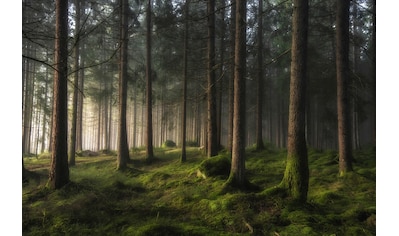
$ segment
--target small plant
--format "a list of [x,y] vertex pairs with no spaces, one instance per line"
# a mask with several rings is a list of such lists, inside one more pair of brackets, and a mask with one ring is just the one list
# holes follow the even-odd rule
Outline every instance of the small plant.
[[176,147],[176,143],[174,141],[170,140],[166,140],[162,145],[163,148],[172,148]]

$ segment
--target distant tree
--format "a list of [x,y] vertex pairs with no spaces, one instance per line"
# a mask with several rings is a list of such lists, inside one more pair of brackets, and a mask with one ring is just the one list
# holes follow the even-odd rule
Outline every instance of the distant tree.
[[246,0],[236,0],[236,12],[235,45],[235,56],[234,98],[233,135],[232,156],[232,160],[230,174],[227,183],[240,188],[246,188],[245,167],[245,104],[246,76]]
[[[22,85],[23,99],[22,97],[23,105],[23,123],[22,146],[22,154],[30,154],[31,144],[32,122],[34,90],[34,62],[29,61],[28,59],[23,59],[23,72]],[[27,42],[24,48],[24,50],[27,56],[31,57],[35,56],[33,54],[32,43]]]
[[349,87],[350,83],[349,55],[349,13],[350,1],[345,1],[337,0],[336,27],[336,59],[337,81],[337,101],[338,123],[338,133],[339,155],[339,173],[341,177],[347,172],[352,171],[352,141],[351,132],[350,105]]
[[257,51],[258,55],[257,62],[257,94],[256,101],[257,99],[256,106],[256,150],[263,150],[264,148],[262,127],[263,117],[263,89],[264,91],[263,84],[263,73],[264,75],[263,64],[263,0],[259,0],[258,5],[258,28],[257,33],[258,39]]
[[182,145],[181,162],[185,162],[186,160],[186,134],[187,130],[186,126],[187,116],[187,82],[188,56],[188,26],[189,6],[190,0],[186,0],[185,3],[185,8],[184,12],[185,16],[184,19],[185,23],[184,34],[184,39],[183,66],[183,96],[182,101],[183,99],[182,112],[182,130],[181,128],[182,135],[181,137],[182,141]]
[[[76,151],[82,151],[83,149],[82,145],[83,139],[83,101],[84,95],[83,97],[84,83],[84,70],[82,67],[79,72],[80,73],[79,78],[79,82],[77,86],[78,86],[80,92],[78,94],[78,104],[77,115],[76,136],[76,148],[75,146]],[[82,43],[82,48],[80,49],[81,59],[82,57],[81,66],[84,67],[84,62],[83,58],[85,45],[83,44]]]
[[55,67],[53,95],[53,114],[52,121],[53,119],[52,132],[52,156],[49,177],[49,186],[54,189],[58,189],[66,185],[69,181],[68,152],[67,131],[68,125],[67,86],[68,66],[67,62],[68,58],[68,1],[60,0],[56,0],[56,20],[55,43]]
[[74,48],[74,75],[73,94],[72,109],[71,132],[70,136],[69,159],[69,165],[74,167],[75,163],[75,150],[76,142],[77,120],[78,105],[79,73],[79,61],[80,53],[79,49],[80,45],[79,41],[80,21],[80,0],[75,0],[75,31],[74,35],[75,39]]
[[127,65],[128,43],[128,21],[129,11],[128,0],[121,0],[121,21],[120,44],[121,42],[120,51],[120,56],[119,79],[119,115],[118,138],[118,145],[117,168],[118,170],[122,170],[126,168],[127,162],[130,158],[127,140],[127,127],[126,123],[127,101],[127,71],[128,63]]
[[305,97],[306,91],[306,77],[307,55],[308,10],[308,0],[293,0],[292,35],[291,62],[290,91],[290,100],[289,109],[288,132],[287,161],[283,179],[281,183],[282,187],[288,190],[288,194],[295,200],[305,202],[307,199],[309,176],[309,172],[307,150],[305,135],[305,115],[306,101]]
[[154,158],[153,149],[153,140],[152,117],[152,73],[151,62],[152,64],[151,57],[151,46],[152,24],[151,20],[152,8],[152,0],[147,0],[146,21],[146,110],[147,108],[146,115],[146,123],[147,127],[146,134],[146,158],[147,162],[151,162]]
[[217,127],[216,104],[216,89],[215,66],[215,0],[208,0],[207,10],[208,20],[208,53],[207,58],[208,62],[207,67],[208,72],[207,77],[207,93],[208,111],[207,148],[207,153],[208,157],[216,156],[218,152],[217,141]]

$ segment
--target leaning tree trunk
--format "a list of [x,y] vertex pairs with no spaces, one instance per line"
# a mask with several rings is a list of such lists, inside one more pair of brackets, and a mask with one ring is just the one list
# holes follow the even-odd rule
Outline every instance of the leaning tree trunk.
[[337,81],[337,101],[338,123],[338,134],[339,156],[339,172],[340,176],[345,175],[346,172],[352,171],[352,145],[351,128],[350,107],[349,84],[350,86],[349,65],[349,11],[350,1],[345,1],[337,0],[337,10],[336,21],[337,27],[336,34],[336,59]]
[[68,56],[68,6],[68,1],[60,0],[56,0],[56,24],[55,47],[55,67],[53,97],[53,114],[52,118],[53,122],[52,129],[52,157],[49,178],[49,186],[54,189],[58,189],[66,185],[69,181],[68,152],[67,131],[68,125],[67,86],[68,66],[67,62]]
[[246,85],[245,81],[246,67],[246,6],[246,0],[236,0],[236,26],[235,49],[235,65],[234,90],[233,135],[232,160],[229,179],[226,181],[231,185],[240,188],[246,188],[245,167],[245,101],[245,95]]
[[306,84],[307,47],[308,15],[308,0],[293,0],[293,18],[292,41],[291,58],[290,95],[288,130],[287,161],[283,179],[281,183],[282,187],[286,188],[290,197],[301,202],[306,202],[308,189],[309,177],[309,172],[307,150],[305,134]]

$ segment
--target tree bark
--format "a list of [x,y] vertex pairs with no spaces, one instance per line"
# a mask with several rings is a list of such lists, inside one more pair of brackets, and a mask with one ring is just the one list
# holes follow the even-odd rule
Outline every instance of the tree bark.
[[152,117],[152,79],[151,56],[151,43],[152,29],[151,16],[152,12],[151,7],[152,9],[152,4],[151,0],[148,0],[146,18],[147,29],[146,36],[146,104],[147,108],[146,115],[147,120],[146,121],[147,125],[146,136],[146,162],[150,162],[154,159],[153,148],[153,140]]
[[306,84],[307,49],[308,14],[308,0],[293,0],[293,21],[292,38],[291,61],[290,92],[288,131],[287,160],[286,167],[281,185],[288,190],[288,193],[293,200],[297,200],[301,202],[306,202],[307,198],[309,178],[309,172],[307,150],[305,135]]
[[216,105],[216,90],[215,67],[215,0],[208,0],[207,15],[208,13],[208,63],[207,67],[208,71],[207,88],[208,115],[207,143],[207,156],[210,157],[217,155],[218,151],[217,142],[217,128]]
[[376,0],[373,0],[372,13],[373,13],[372,18],[373,25],[372,32],[372,40],[370,49],[371,61],[372,67],[371,65],[371,70],[372,84],[371,88],[372,98],[371,121],[372,119],[371,124],[372,143],[375,147],[376,143]]
[[350,107],[349,84],[350,86],[349,65],[349,10],[350,2],[349,0],[345,1],[337,0],[337,6],[336,23],[337,27],[336,32],[336,59],[337,81],[337,101],[338,123],[338,134],[339,156],[339,173],[341,177],[347,172],[352,171],[352,145],[351,128]]
[[185,5],[185,20],[184,41],[184,47],[183,64],[184,62],[183,68],[183,95],[182,102],[183,100],[182,107],[183,107],[182,114],[182,129],[181,127],[182,137],[181,135],[182,145],[181,162],[185,162],[187,157],[186,156],[186,136],[187,108],[187,67],[188,59],[187,61],[188,51],[188,26],[189,6],[190,0],[186,0]]
[[225,7],[226,3],[225,0],[221,0],[223,1],[220,1],[221,26],[220,33],[220,63],[219,61],[220,67],[218,81],[218,90],[217,97],[218,95],[217,101],[218,99],[217,112],[217,144],[218,150],[221,149],[222,143],[221,145],[222,133],[222,123],[223,101],[223,91],[224,81],[225,75],[224,77],[225,67],[225,34],[226,30],[225,19]]
[[48,77],[48,69],[46,69],[45,85],[44,94],[44,110],[42,120],[42,132],[41,141],[42,139],[41,148],[41,152],[42,154],[45,150],[46,131],[47,125],[47,119],[48,113],[47,115],[48,108],[47,110],[48,104],[47,105],[48,91],[48,82],[49,84]]
[[[78,87],[79,87],[78,100],[77,120],[76,135],[76,151],[82,151],[83,135],[83,100],[84,94],[83,96],[84,86],[84,68],[83,70],[84,64],[83,57],[81,57],[81,63],[82,69],[80,69],[79,74],[80,72],[79,78],[80,76]],[[81,51],[85,48],[83,43]],[[83,55],[82,51],[80,54]]]
[[118,138],[118,145],[117,168],[119,170],[124,170],[127,166],[127,161],[130,159],[129,154],[127,138],[127,127],[126,123],[127,103],[127,65],[128,33],[128,0],[121,0],[122,9],[121,22],[121,31],[120,38],[121,42],[120,55],[119,82],[119,115]]
[[[34,62],[31,62],[27,59],[24,65],[23,85],[25,86],[23,102],[23,125],[22,146],[22,150],[23,154],[27,154],[31,153],[31,143],[32,121],[33,108],[34,86]],[[26,47],[27,55],[34,57],[34,54],[33,56],[31,43],[28,42]]]
[[75,57],[74,62],[74,70],[75,68],[74,77],[73,100],[72,109],[71,132],[70,136],[69,159],[69,165],[74,167],[75,163],[75,155],[76,137],[77,123],[78,101],[78,95],[79,73],[79,59],[80,55],[79,48],[80,44],[79,41],[80,19],[80,0],[75,0],[76,13],[75,14],[75,38],[74,53]]
[[234,67],[235,59],[235,39],[236,11],[236,0],[232,0],[231,3],[231,9],[230,16],[231,14],[230,25],[230,36],[231,40],[230,47],[230,56],[231,60],[230,67],[230,72],[228,88],[228,104],[229,102],[228,109],[228,130],[227,145],[227,149],[230,153],[232,152],[233,138],[233,122],[234,100],[234,91],[235,65]]
[[264,91],[263,84],[263,72],[264,74],[263,65],[263,0],[259,0],[258,11],[258,44],[257,73],[257,93],[256,116],[256,150],[263,150],[264,148],[262,127],[263,115],[263,89]]
[[68,56],[68,1],[60,0],[56,0],[56,24],[55,47],[55,60],[54,58],[55,65],[54,84],[53,95],[53,114],[52,121],[53,119],[52,132],[52,157],[49,178],[49,186],[54,189],[58,189],[69,183],[68,150],[67,133],[68,125],[67,86],[68,66],[67,62]]
[[231,168],[228,183],[239,188],[246,188],[245,169],[245,118],[246,110],[245,105],[246,101],[245,97],[246,83],[245,79],[246,71],[246,0],[236,0],[236,19],[235,54],[235,65],[234,90],[233,135],[232,158]]

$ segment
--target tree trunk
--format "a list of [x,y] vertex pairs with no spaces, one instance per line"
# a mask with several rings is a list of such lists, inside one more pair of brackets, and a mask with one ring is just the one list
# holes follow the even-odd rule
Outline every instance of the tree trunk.
[[68,1],[56,0],[56,24],[55,47],[55,60],[54,58],[55,66],[54,82],[53,97],[53,114],[52,121],[53,119],[52,134],[52,157],[49,178],[49,184],[51,188],[58,189],[69,183],[68,150],[67,134],[68,124],[68,110],[67,86],[68,66],[67,62],[68,56]]
[[[81,151],[83,150],[82,146],[83,140],[83,101],[84,93],[83,95],[84,87],[84,61],[82,56],[80,64],[81,62],[82,69],[80,69],[79,74],[80,72],[79,78],[80,76],[78,87],[79,87],[78,100],[77,120],[76,137],[76,151]],[[83,43],[82,47],[80,54],[84,55],[83,51],[85,47]]]
[[119,170],[124,170],[127,166],[127,161],[130,159],[129,154],[127,138],[126,111],[127,113],[127,71],[128,63],[127,65],[128,33],[128,17],[129,11],[128,0],[121,0],[122,7],[121,24],[121,40],[120,57],[119,80],[119,116],[118,139],[118,145],[117,168]]
[[306,202],[307,198],[309,178],[309,172],[307,151],[305,133],[306,83],[307,46],[308,16],[308,0],[293,0],[293,25],[292,34],[291,65],[290,88],[290,99],[289,112],[288,131],[287,162],[285,172],[281,185],[288,190],[288,194],[295,200],[302,202]]
[[189,5],[190,1],[186,0],[185,5],[185,20],[184,41],[184,47],[183,64],[184,62],[183,69],[183,99],[182,97],[183,102],[182,107],[183,107],[182,114],[182,126],[181,130],[182,134],[181,141],[182,139],[182,145],[181,162],[185,162],[186,160],[186,136],[187,106],[187,65],[188,59],[187,61],[188,51],[188,23],[189,9]]
[[245,169],[245,119],[246,111],[245,106],[246,100],[245,96],[246,84],[245,82],[246,68],[246,0],[236,0],[236,22],[235,57],[235,66],[234,89],[233,135],[232,158],[231,168],[228,183],[239,188],[246,188]]
[[373,13],[372,20],[373,24],[372,33],[372,40],[370,49],[371,61],[372,67],[371,65],[371,70],[372,84],[371,88],[372,98],[371,121],[371,125],[372,143],[375,147],[376,143],[376,0],[373,0],[372,13]]
[[48,107],[47,101],[48,97],[48,82],[49,84],[48,77],[48,71],[46,68],[46,79],[44,91],[44,109],[42,121],[42,132],[41,141],[42,139],[41,148],[41,152],[42,154],[45,150],[46,133],[47,123],[47,119],[48,113],[47,115]]
[[227,149],[230,153],[232,152],[233,136],[233,122],[234,100],[234,91],[235,65],[234,67],[235,59],[235,39],[236,11],[236,0],[232,0],[231,7],[231,12],[230,29],[231,33],[230,36],[231,40],[230,49],[231,64],[230,68],[230,75],[228,89],[229,114],[228,117],[228,132]]
[[225,0],[222,0],[220,8],[221,8],[220,12],[221,16],[220,43],[220,60],[219,65],[220,63],[220,69],[218,81],[218,92],[217,119],[217,146],[219,150],[221,146],[222,130],[222,123],[223,101],[223,87],[224,83],[223,83],[225,76],[224,78],[225,64],[224,60],[225,50],[225,27],[226,29],[225,22],[225,4],[226,6]]
[[258,33],[257,31],[258,37],[258,56],[257,61],[258,65],[257,72],[257,93],[256,116],[256,150],[263,150],[264,148],[262,128],[263,129],[262,123],[263,119],[263,89],[264,91],[263,84],[263,72],[264,74],[263,65],[263,0],[259,0],[258,13]]
[[349,69],[349,11],[350,1],[345,1],[337,0],[337,8],[336,23],[337,27],[336,34],[336,50],[337,84],[337,101],[338,123],[338,134],[339,156],[339,173],[341,177],[347,172],[352,171],[352,144],[350,110],[350,98],[348,89],[350,84]]
[[[28,59],[25,63],[24,74],[23,79],[23,83],[25,87],[23,103],[23,129],[22,150],[23,154],[28,154],[31,152],[31,148],[32,116],[33,110],[34,84],[34,77],[35,79],[34,72],[34,62],[30,62]],[[28,57],[29,56],[35,57],[33,56],[31,43],[28,42],[26,48]]]
[[207,12],[208,16],[208,63],[207,68],[208,76],[207,93],[208,109],[208,113],[207,144],[207,156],[210,157],[217,155],[218,151],[217,142],[217,128],[216,105],[216,90],[215,67],[215,0],[208,0]]
[[74,66],[75,72],[74,70],[73,98],[72,111],[71,132],[70,136],[69,159],[69,165],[74,167],[75,163],[75,157],[76,135],[77,122],[78,100],[78,95],[79,73],[79,59],[80,55],[79,48],[79,41],[80,19],[80,0],[75,0],[75,5],[76,9],[75,16],[75,35],[74,55],[75,57],[74,62]]
[[146,136],[146,162],[150,162],[154,159],[153,148],[153,140],[152,117],[152,79],[151,56],[151,43],[152,27],[151,16],[152,12],[151,7],[152,9],[152,4],[151,0],[148,0],[146,18],[147,29],[146,36],[146,103],[147,109],[146,116],[147,120],[146,121],[147,125]]
[[137,105],[137,89],[135,89],[134,92],[134,102],[133,107],[134,105],[133,111],[134,109],[133,120],[133,140],[132,144],[133,148],[136,148],[137,146]]
[[[351,103],[352,103],[351,109],[352,117],[352,130],[353,138],[352,136],[353,149],[356,150],[360,148],[359,125],[359,90],[357,80],[359,79],[353,79],[352,84],[353,94]],[[352,48],[353,52],[353,59],[352,70],[354,77],[351,78],[358,78],[359,69],[360,49],[360,43],[358,39],[359,38],[358,34],[358,30],[361,25],[359,24],[358,15],[357,3],[356,0],[353,0],[353,36],[352,34],[353,42]]]

